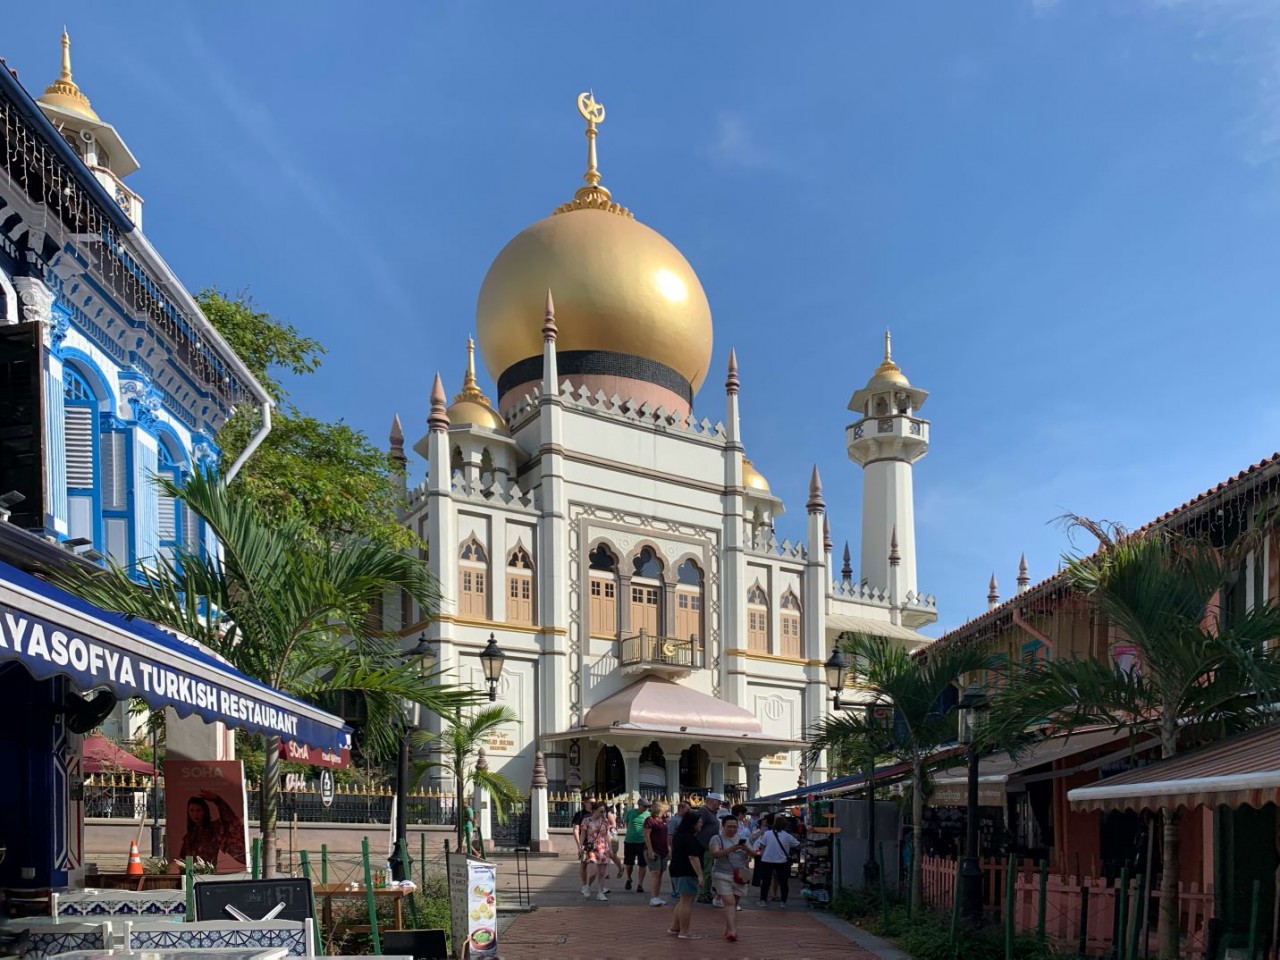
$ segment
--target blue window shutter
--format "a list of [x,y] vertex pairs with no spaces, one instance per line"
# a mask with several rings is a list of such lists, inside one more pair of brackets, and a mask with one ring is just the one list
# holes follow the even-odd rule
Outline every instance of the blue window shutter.
[[95,486],[94,435],[96,413],[93,408],[86,406],[66,406],[65,411],[66,477],[67,487],[73,490],[90,490]]

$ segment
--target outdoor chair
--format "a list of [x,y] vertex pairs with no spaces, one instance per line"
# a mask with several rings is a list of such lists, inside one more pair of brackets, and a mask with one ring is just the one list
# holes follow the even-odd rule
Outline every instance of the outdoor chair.
[[27,958],[53,956],[71,951],[90,950],[98,951],[111,949],[113,945],[112,934],[114,925],[109,921],[94,922],[78,921],[58,921],[48,918],[33,918],[29,920],[15,922],[14,926],[25,926],[28,935],[22,957]]
[[180,890],[153,890],[140,892],[112,890],[78,890],[65,892],[55,892],[50,895],[50,914],[58,919],[93,918],[113,916],[136,917],[181,917],[185,915],[186,903],[185,893]]

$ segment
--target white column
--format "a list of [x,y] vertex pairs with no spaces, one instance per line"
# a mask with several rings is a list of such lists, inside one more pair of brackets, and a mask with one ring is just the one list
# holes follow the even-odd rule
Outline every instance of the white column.
[[[489,793],[481,784],[475,784],[473,793],[472,804],[476,817],[476,825],[484,842],[486,855],[492,855],[492,843],[493,839],[492,828],[493,818]],[[487,769],[488,765],[484,750],[480,747],[476,763],[477,769]]]
[[50,531],[65,535],[69,532],[65,448],[65,410],[62,363],[53,345],[55,293],[39,277],[14,277],[11,283],[21,302],[21,321],[28,323],[39,323],[41,330],[39,346],[42,366],[44,403],[42,431],[44,485],[43,524]]
[[549,812],[548,781],[543,752],[537,751],[535,755],[530,797],[531,810],[530,825],[530,845],[533,852],[550,852],[552,848],[549,833]]
[[132,508],[133,539],[135,546],[135,559],[152,567],[159,552],[159,504],[158,493],[154,478],[158,469],[158,439],[139,424],[134,424],[129,431],[133,466],[131,480],[134,500]]
[[[563,472],[563,406],[559,394],[553,295],[548,291],[543,325],[543,379],[539,404],[539,445],[541,492],[540,503],[537,582],[539,589],[538,605],[545,669],[539,671],[538,712],[539,734],[566,730],[570,724],[570,683],[567,640],[569,591],[574,587],[569,582],[567,496]],[[588,643],[585,630],[582,643]]]
[[760,763],[759,759],[751,759],[745,761],[745,767],[747,772],[748,798],[754,798],[760,795],[761,782],[760,767]]
[[639,772],[641,751],[633,749],[619,749],[624,761],[625,791],[630,797],[639,797]]
[[726,440],[724,458],[725,511],[722,534],[723,542],[720,607],[722,691],[720,696],[728,702],[745,707],[747,698],[747,665],[743,656],[727,656],[729,650],[746,651],[745,610],[746,549],[742,463],[743,448],[740,431],[739,391],[740,387],[735,350],[731,350],[726,385]]

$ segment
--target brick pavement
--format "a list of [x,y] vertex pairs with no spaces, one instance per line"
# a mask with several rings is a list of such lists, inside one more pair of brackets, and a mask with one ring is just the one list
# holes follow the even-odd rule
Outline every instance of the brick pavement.
[[517,917],[500,937],[500,955],[505,960],[649,960],[673,958],[680,960],[876,960],[876,954],[860,947],[822,921],[799,903],[785,910],[747,908],[738,914],[739,941],[730,944],[723,939],[723,920],[719,909],[696,905],[690,932],[705,935],[702,940],[682,941],[664,933],[672,920],[672,909],[627,902],[616,892],[612,903],[582,902],[574,906],[541,906],[534,912]]

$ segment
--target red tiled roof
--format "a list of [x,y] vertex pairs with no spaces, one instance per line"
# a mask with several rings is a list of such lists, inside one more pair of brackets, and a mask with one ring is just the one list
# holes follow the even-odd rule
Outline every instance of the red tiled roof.
[[[1017,593],[995,607],[972,618],[915,652],[920,655],[936,644],[963,642],[973,637],[984,627],[994,628],[1003,616],[1011,613],[1013,608],[1025,605],[1028,601],[1048,596],[1054,593],[1070,590],[1065,571],[1060,571],[1035,584],[1022,593]],[[1278,468],[1275,472],[1280,475],[1280,453],[1275,453],[1158,517],[1132,532],[1145,533],[1183,518],[1185,514],[1202,506],[1218,495],[1225,493],[1240,484],[1257,478],[1259,474],[1272,467]]]

